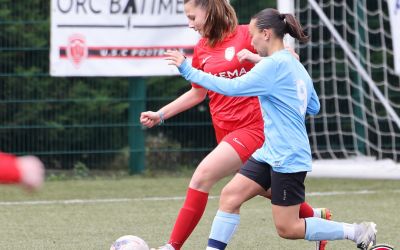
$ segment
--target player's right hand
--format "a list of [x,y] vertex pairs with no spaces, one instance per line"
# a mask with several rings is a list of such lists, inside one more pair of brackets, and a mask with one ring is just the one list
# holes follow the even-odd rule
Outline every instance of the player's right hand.
[[36,156],[32,156],[28,155],[29,156],[25,156],[17,157],[17,166],[20,172],[21,176],[21,184],[27,189],[31,191],[37,190],[38,189],[42,186],[44,179],[44,175],[45,171],[43,163]]
[[157,112],[149,111],[145,111],[147,112],[142,112],[140,116],[140,123],[144,126],[148,128],[150,128],[154,126],[159,124],[160,122],[160,116]]

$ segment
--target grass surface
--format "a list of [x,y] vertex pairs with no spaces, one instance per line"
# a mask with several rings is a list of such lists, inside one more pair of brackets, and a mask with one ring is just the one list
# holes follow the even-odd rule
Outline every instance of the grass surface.
[[[160,177],[156,178],[140,177],[127,177],[116,180],[101,178],[84,180],[48,181],[40,192],[30,195],[15,186],[0,186],[0,249],[55,249],[60,250],[83,249],[108,249],[113,241],[120,236],[128,234],[136,235],[144,239],[152,247],[159,246],[167,240],[178,212],[182,204],[189,178],[185,177]],[[398,234],[400,227],[400,218],[395,212],[400,202],[400,181],[321,179],[308,178],[306,184],[308,196],[307,201],[315,207],[329,207],[333,212],[333,220],[346,222],[375,221],[378,226],[378,242],[391,244],[396,247],[400,246]],[[257,197],[244,204],[241,213],[241,223],[235,236],[227,249],[272,249],[289,250],[314,249],[314,244],[303,240],[285,240],[277,237],[272,220],[270,205],[264,198]],[[204,215],[198,226],[186,243],[184,249],[194,250],[205,249],[210,227],[218,205],[218,199],[211,197]],[[329,243],[329,249],[356,249],[355,244],[349,241],[335,241]],[[226,179],[214,187],[211,196],[217,196],[222,187],[229,179]]]

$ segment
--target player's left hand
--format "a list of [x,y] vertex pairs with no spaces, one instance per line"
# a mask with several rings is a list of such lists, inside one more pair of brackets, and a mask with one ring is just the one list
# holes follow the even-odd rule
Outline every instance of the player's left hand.
[[25,156],[17,157],[17,166],[21,174],[21,183],[27,190],[32,191],[39,189],[42,185],[44,180],[44,175],[45,169],[43,164],[40,159],[35,156],[29,155]]
[[164,59],[167,60],[169,65],[174,65],[178,67],[181,65],[186,58],[185,57],[182,53],[176,50],[168,50],[165,54],[167,57]]
[[247,61],[251,62],[255,64],[259,62],[259,61],[263,58],[259,56],[259,55],[252,52],[246,49],[243,49],[237,53],[237,57],[240,63]]

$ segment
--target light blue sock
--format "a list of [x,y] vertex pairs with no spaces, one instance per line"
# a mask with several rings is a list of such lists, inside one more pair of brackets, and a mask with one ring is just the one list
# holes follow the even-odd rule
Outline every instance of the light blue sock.
[[332,221],[314,217],[309,217],[311,218],[305,218],[306,226],[306,228],[305,239],[310,241],[333,240],[338,240],[345,239],[344,234],[344,230],[343,223]]
[[225,248],[233,236],[235,232],[240,221],[240,214],[234,214],[228,213],[218,210],[213,222],[208,242],[208,249],[225,249]]

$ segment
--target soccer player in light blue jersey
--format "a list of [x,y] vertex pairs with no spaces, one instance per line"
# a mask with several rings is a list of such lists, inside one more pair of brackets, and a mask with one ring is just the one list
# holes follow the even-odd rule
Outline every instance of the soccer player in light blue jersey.
[[351,224],[332,221],[314,217],[299,219],[299,206],[305,199],[305,191],[304,182],[307,172],[312,170],[312,157],[305,125],[305,114],[315,115],[319,112],[320,104],[311,79],[303,65],[284,49],[283,38],[286,33],[303,42],[307,40],[298,21],[290,14],[280,14],[276,9],[265,9],[252,17],[249,27],[252,44],[260,56],[265,57],[261,60],[245,75],[232,79],[221,78],[202,72],[191,67],[182,54],[176,51],[170,51],[166,53],[169,64],[177,66],[182,75],[188,80],[196,83],[210,90],[229,96],[258,96],[263,110],[265,138],[264,144],[235,176],[222,191],[219,209],[213,223],[207,249],[225,249],[239,222],[239,212],[241,204],[257,195],[261,188],[271,191],[271,198],[273,219],[279,236],[288,239],[304,239],[312,241],[348,239],[354,241],[359,249],[367,249],[375,243],[376,235],[376,225],[372,222],[365,222],[358,224]]

